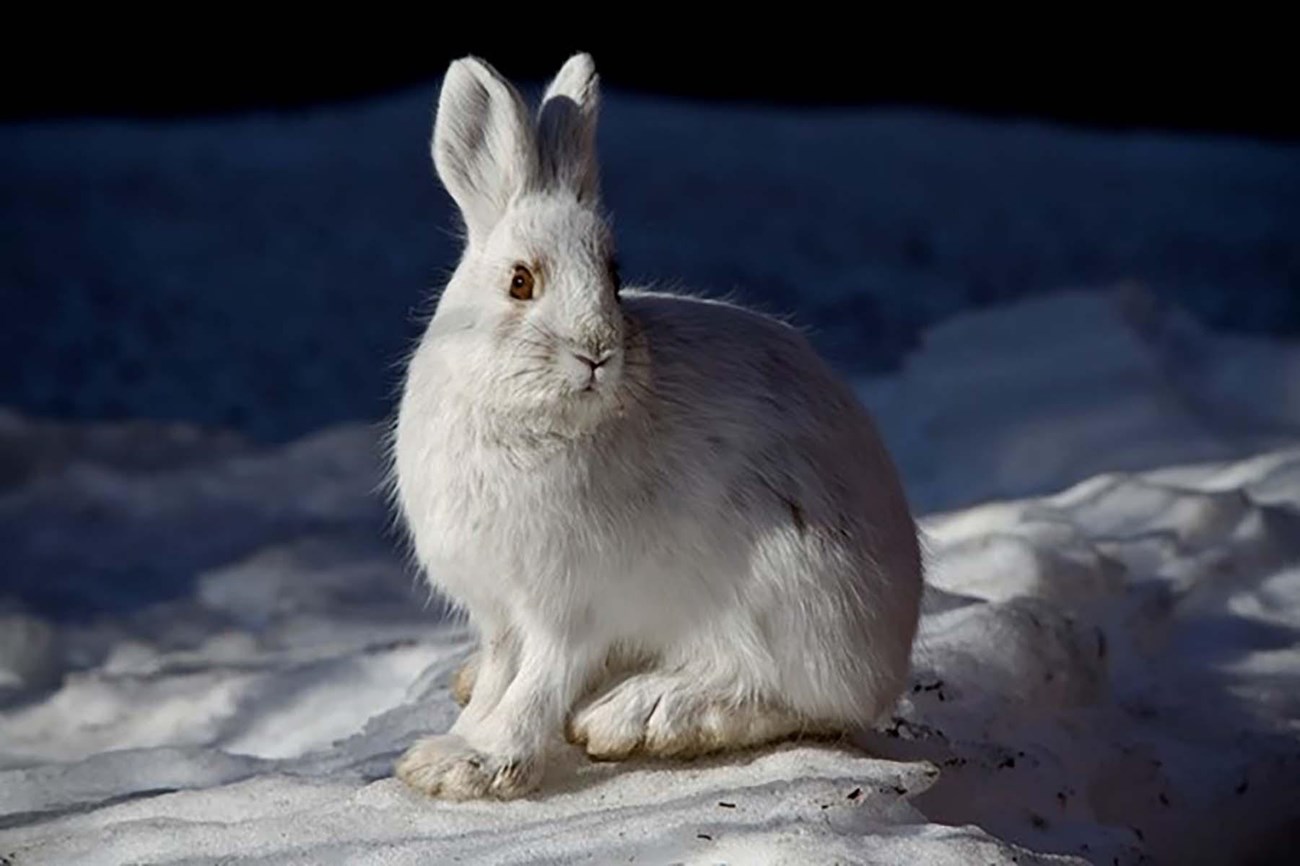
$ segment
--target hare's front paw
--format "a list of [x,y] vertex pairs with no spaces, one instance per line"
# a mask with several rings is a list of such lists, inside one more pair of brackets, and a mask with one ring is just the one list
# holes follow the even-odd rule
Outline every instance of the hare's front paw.
[[513,799],[534,790],[539,783],[542,769],[537,759],[520,756],[510,757],[486,753],[473,748],[461,737],[451,733],[420,739],[400,758],[395,767],[396,776],[414,789],[430,796],[451,800],[484,798]]

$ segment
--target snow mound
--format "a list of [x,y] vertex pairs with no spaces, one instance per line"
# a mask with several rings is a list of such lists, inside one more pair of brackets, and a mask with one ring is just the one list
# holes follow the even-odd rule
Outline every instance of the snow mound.
[[[195,600],[167,608],[173,626],[190,634],[116,641],[98,661],[68,674],[60,689],[0,714],[0,736],[11,768],[0,773],[0,850],[16,863],[233,862],[301,863],[534,862],[773,862],[1048,863],[1052,852],[1094,862],[1226,862],[1270,848],[1295,818],[1300,762],[1300,448],[1242,462],[1144,474],[1099,476],[1059,494],[939,515],[925,521],[933,566],[912,686],[889,725],[853,745],[795,745],[688,764],[598,765],[569,753],[551,769],[540,797],[510,804],[447,804],[424,800],[388,777],[389,762],[418,731],[445,727],[454,716],[446,681],[469,644],[455,623],[434,627],[389,611],[359,630],[352,600],[401,572],[332,555],[323,541],[273,549],[201,578]],[[356,580],[353,597],[330,594],[348,579]]]
[[1129,285],[1107,293],[1061,292],[955,318],[926,331],[920,349],[907,358],[898,376],[860,383],[863,401],[872,408],[903,471],[913,503],[923,511],[1046,492],[1104,471],[1154,469],[1171,463],[1232,459],[1300,441],[1300,345],[1279,341],[1242,339],[1207,331],[1139,286]]

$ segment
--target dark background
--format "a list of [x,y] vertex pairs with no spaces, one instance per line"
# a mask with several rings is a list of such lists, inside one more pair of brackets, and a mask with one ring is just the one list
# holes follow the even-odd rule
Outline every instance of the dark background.
[[431,27],[422,23],[396,21],[391,29],[374,29],[348,21],[313,19],[310,28],[297,32],[287,23],[238,28],[228,22],[168,29],[163,21],[128,28],[116,23],[103,39],[86,30],[70,44],[48,45],[15,70],[18,80],[5,88],[3,114],[6,119],[94,116],[170,117],[301,107],[324,102],[361,99],[434,80],[452,59],[471,53],[486,57],[509,79],[545,80],[575,50],[593,51],[606,87],[696,99],[793,106],[878,105],[925,107],[1000,118],[1035,118],[1108,129],[1134,128],[1208,132],[1277,140],[1300,138],[1300,112],[1295,105],[1293,48],[1270,46],[1267,21],[1246,40],[1224,31],[1203,45],[1167,33],[1123,45],[1058,31],[1033,51],[1027,42],[908,43],[908,37],[839,35],[838,41],[731,37],[696,45],[647,42],[649,47],[631,48],[622,40],[577,37],[561,30],[488,39],[439,34],[465,29]]
[[[735,297],[808,326],[817,348],[846,373],[873,374],[895,370],[926,328],[965,309],[1008,302],[1035,292],[1139,281],[1217,330],[1288,337],[1300,332],[1300,228],[1288,225],[1300,208],[1300,151],[1290,46],[1265,42],[1286,28],[1262,20],[1248,39],[1220,30],[1200,43],[1168,32],[1121,42],[1085,37],[1069,17],[1022,40],[1009,32],[1001,45],[950,26],[958,44],[853,21],[822,21],[818,38],[759,39],[741,32],[689,45],[642,35],[641,43],[517,25],[509,29],[399,17],[268,19],[267,13],[91,20],[55,8],[45,23],[9,20],[0,121],[0,406],[58,419],[163,418],[231,427],[261,438],[286,439],[340,421],[378,419],[390,411],[404,353],[420,331],[421,305],[457,254],[447,203],[431,177],[425,142],[438,78],[452,58],[478,53],[520,84],[542,82],[576,49],[593,52],[608,92],[648,94],[694,104],[693,125],[725,117],[711,134],[750,130],[727,145],[754,164],[733,178],[726,164],[673,165],[694,141],[642,126],[645,142],[605,126],[602,139],[651,180],[606,184],[609,202],[621,219],[620,255],[631,278],[679,278],[694,290]],[[1061,142],[1007,154],[980,134],[960,139],[991,152],[953,153],[940,126],[935,141],[911,139],[897,148],[935,151],[919,179],[907,176],[888,136],[870,138],[884,151],[863,155],[860,172],[821,189],[824,199],[772,200],[760,180],[779,168],[765,106],[797,126],[832,112],[898,107],[996,120],[1002,129],[1027,119],[1086,130],[1155,130],[1174,164],[1149,163],[1149,174],[1113,173]],[[764,234],[763,209],[786,211],[812,247],[828,245],[843,256],[818,271],[854,288],[834,298],[781,255],[799,251]],[[349,119],[320,122],[339,142],[316,142],[315,162],[298,160],[274,131],[335,110]],[[699,254],[722,222],[745,222],[740,243]],[[678,179],[714,192],[710,213],[695,216]],[[944,205],[908,215],[916,190],[943,190]],[[1216,157],[1167,146],[1182,141],[1231,141]],[[659,224],[653,194],[671,196],[672,225]],[[397,122],[381,107],[392,93],[410,96]],[[1255,162],[1289,160],[1296,166],[1256,173]],[[382,119],[383,139],[356,138]],[[846,223],[832,205],[858,213]],[[1267,237],[1244,246],[1238,235]]]

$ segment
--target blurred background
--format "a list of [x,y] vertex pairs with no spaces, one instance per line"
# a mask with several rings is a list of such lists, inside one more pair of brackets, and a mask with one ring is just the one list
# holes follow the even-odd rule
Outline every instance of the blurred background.
[[988,49],[895,51],[885,36],[775,45],[737,37],[698,47],[629,48],[623,41],[539,35],[482,39],[423,35],[429,28],[399,21],[382,30],[326,18],[309,27],[160,21],[101,34],[87,24],[72,41],[31,53],[5,90],[0,145],[0,343],[0,405],[56,419],[174,419],[232,428],[259,440],[283,441],[339,421],[380,419],[391,411],[402,364],[434,291],[458,256],[454,215],[433,177],[426,150],[439,74],[453,57],[479,52],[516,80],[539,84],[578,46],[594,52],[608,95],[602,129],[606,198],[616,217],[624,272],[636,280],[664,280],[794,317],[835,364],[852,376],[896,373],[927,330],[961,313],[1061,289],[1105,290],[1127,284],[1221,332],[1284,338],[1300,331],[1300,163],[1296,112],[1284,93],[1283,56],[1259,50],[1246,60],[1148,45],[1085,53]]

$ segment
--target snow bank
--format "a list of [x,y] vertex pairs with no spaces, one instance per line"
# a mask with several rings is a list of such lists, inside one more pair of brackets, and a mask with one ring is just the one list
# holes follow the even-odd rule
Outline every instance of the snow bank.
[[862,382],[859,390],[865,403],[873,409],[902,468],[914,506],[923,511],[1045,492],[1104,471],[1152,469],[1172,463],[1239,458],[1300,440],[1300,344],[1224,336],[1207,331],[1139,286],[1130,285],[1102,293],[1061,292],[955,318],[928,330],[897,376]]

